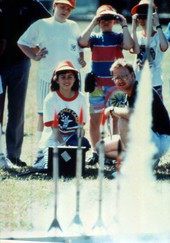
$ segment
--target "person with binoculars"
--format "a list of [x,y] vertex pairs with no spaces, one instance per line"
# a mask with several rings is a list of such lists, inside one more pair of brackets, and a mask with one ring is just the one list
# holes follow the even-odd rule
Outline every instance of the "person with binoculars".
[[[153,2],[152,7],[153,14],[152,15],[152,21],[150,41],[149,54],[149,62],[151,73],[152,80],[152,84],[154,88],[158,93],[161,99],[162,97],[162,87],[163,83],[162,76],[162,70],[161,63],[163,54],[168,48],[168,42],[162,30],[162,26],[160,25],[159,18],[157,12],[157,7]],[[147,21],[148,7],[150,3],[148,0],[141,0],[138,4],[133,7],[131,11],[132,15],[132,31],[134,43],[133,53],[137,54],[135,62],[135,72],[137,80],[140,81],[140,79],[144,63],[147,57],[146,47],[148,38],[147,35]],[[141,31],[136,31],[138,27],[141,27]],[[152,27],[155,26],[156,30]]]
[[[133,41],[130,35],[126,19],[123,15],[117,13],[115,9],[109,5],[101,5],[97,10],[96,15],[88,26],[85,30],[81,35],[79,39],[79,45],[82,47],[90,47],[92,56],[91,65],[91,72],[93,72],[95,76],[95,86],[94,91],[89,94],[90,110],[90,135],[93,152],[92,156],[87,162],[91,165],[98,163],[98,156],[95,150],[95,144],[100,140],[100,134],[99,130],[100,126],[102,111],[109,103],[109,99],[112,98],[110,94],[115,95],[118,90],[116,88],[110,72],[110,66],[119,58],[123,57],[122,49],[129,50],[133,47]],[[117,33],[112,30],[113,26],[117,23],[120,24],[122,28],[122,33]],[[93,29],[98,25],[102,31],[98,33],[92,33]],[[117,133],[117,121],[116,119],[113,121],[114,125],[114,133]]]

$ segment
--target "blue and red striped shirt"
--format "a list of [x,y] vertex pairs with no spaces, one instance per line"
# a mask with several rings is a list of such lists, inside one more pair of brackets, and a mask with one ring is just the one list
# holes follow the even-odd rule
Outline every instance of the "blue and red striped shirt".
[[123,44],[123,34],[121,33],[109,32],[101,32],[99,33],[95,33],[91,34],[89,42],[89,47],[91,48],[92,54],[91,61],[92,59],[91,66],[91,70],[97,77],[96,76],[96,81],[99,86],[113,86],[112,76],[110,72],[110,68],[114,61],[118,59],[119,58],[123,58],[123,52],[122,54]]

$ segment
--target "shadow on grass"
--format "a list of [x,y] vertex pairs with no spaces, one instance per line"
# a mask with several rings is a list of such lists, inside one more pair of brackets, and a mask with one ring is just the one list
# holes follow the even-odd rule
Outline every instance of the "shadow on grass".
[[[84,175],[83,176],[84,178],[95,179],[98,177],[98,168],[97,168],[94,166],[86,166]],[[114,177],[112,175],[113,172],[115,172],[115,166],[108,166],[106,167],[105,165],[104,172],[104,177],[108,179],[113,179]]]
[[[47,169],[41,170],[36,169],[32,167],[26,166],[28,167],[16,168],[11,168],[7,170],[0,170],[0,181],[8,179],[26,180],[31,179],[44,180],[51,180],[52,178],[52,173],[50,173]],[[98,175],[98,168],[95,166],[86,166],[83,174],[83,178],[88,179],[97,179]],[[104,177],[108,179],[113,179],[112,173],[115,171],[115,167],[113,166],[106,166],[104,170]],[[73,177],[60,177],[64,180],[69,180],[75,178]]]
[[[16,168],[11,168],[7,170],[0,170],[0,181],[7,180],[7,179],[26,180],[51,180],[52,178],[52,173],[51,173],[46,169],[42,170],[38,170],[32,167],[26,166],[28,167]],[[164,167],[160,166],[158,169],[154,171],[155,178],[158,180],[170,180],[170,166],[168,163],[168,167],[164,165]],[[83,178],[85,179],[89,179],[93,180],[97,179],[98,175],[98,167],[96,166],[86,166],[83,174]],[[116,170],[115,166],[105,166],[104,171],[104,177],[108,179],[114,179],[114,176],[111,174]],[[59,178],[61,178],[65,181],[72,179],[76,177],[63,177],[63,176]]]

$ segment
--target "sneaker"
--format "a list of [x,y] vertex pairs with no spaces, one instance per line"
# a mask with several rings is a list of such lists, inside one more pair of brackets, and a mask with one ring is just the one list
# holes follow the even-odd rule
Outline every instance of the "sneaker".
[[112,174],[112,175],[114,178],[117,177],[117,171],[114,171]]
[[38,150],[36,154],[36,158],[38,158],[44,156],[43,150],[39,149]]
[[92,157],[88,158],[89,159],[85,162],[89,165],[94,165],[98,163],[99,161],[99,157],[97,153],[95,152],[93,152]]
[[21,167],[27,166],[26,162],[21,161],[19,158],[18,158],[12,157],[14,158],[9,158],[10,162],[15,165]]
[[113,166],[115,164],[115,160],[114,160],[110,158],[105,158],[104,165],[109,166]]
[[7,165],[11,162],[10,161],[6,156],[5,158],[4,154],[0,154],[0,169],[9,169],[9,165]]
[[47,164],[44,159],[44,156],[39,156],[41,157],[37,157],[33,165],[34,168],[39,169],[47,169]]

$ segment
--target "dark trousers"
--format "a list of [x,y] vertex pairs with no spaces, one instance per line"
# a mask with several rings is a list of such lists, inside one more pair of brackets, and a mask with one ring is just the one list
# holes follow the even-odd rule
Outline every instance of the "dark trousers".
[[5,95],[7,94],[8,101],[7,106],[7,116],[6,137],[6,141],[7,157],[12,158],[14,157],[19,158],[21,153],[21,149],[23,141],[24,129],[24,113],[26,94],[29,74],[30,66],[30,60],[23,60],[14,65],[6,67],[0,68],[0,73],[2,78],[3,94],[0,95],[0,121],[2,124],[3,118],[4,107],[5,99]]

